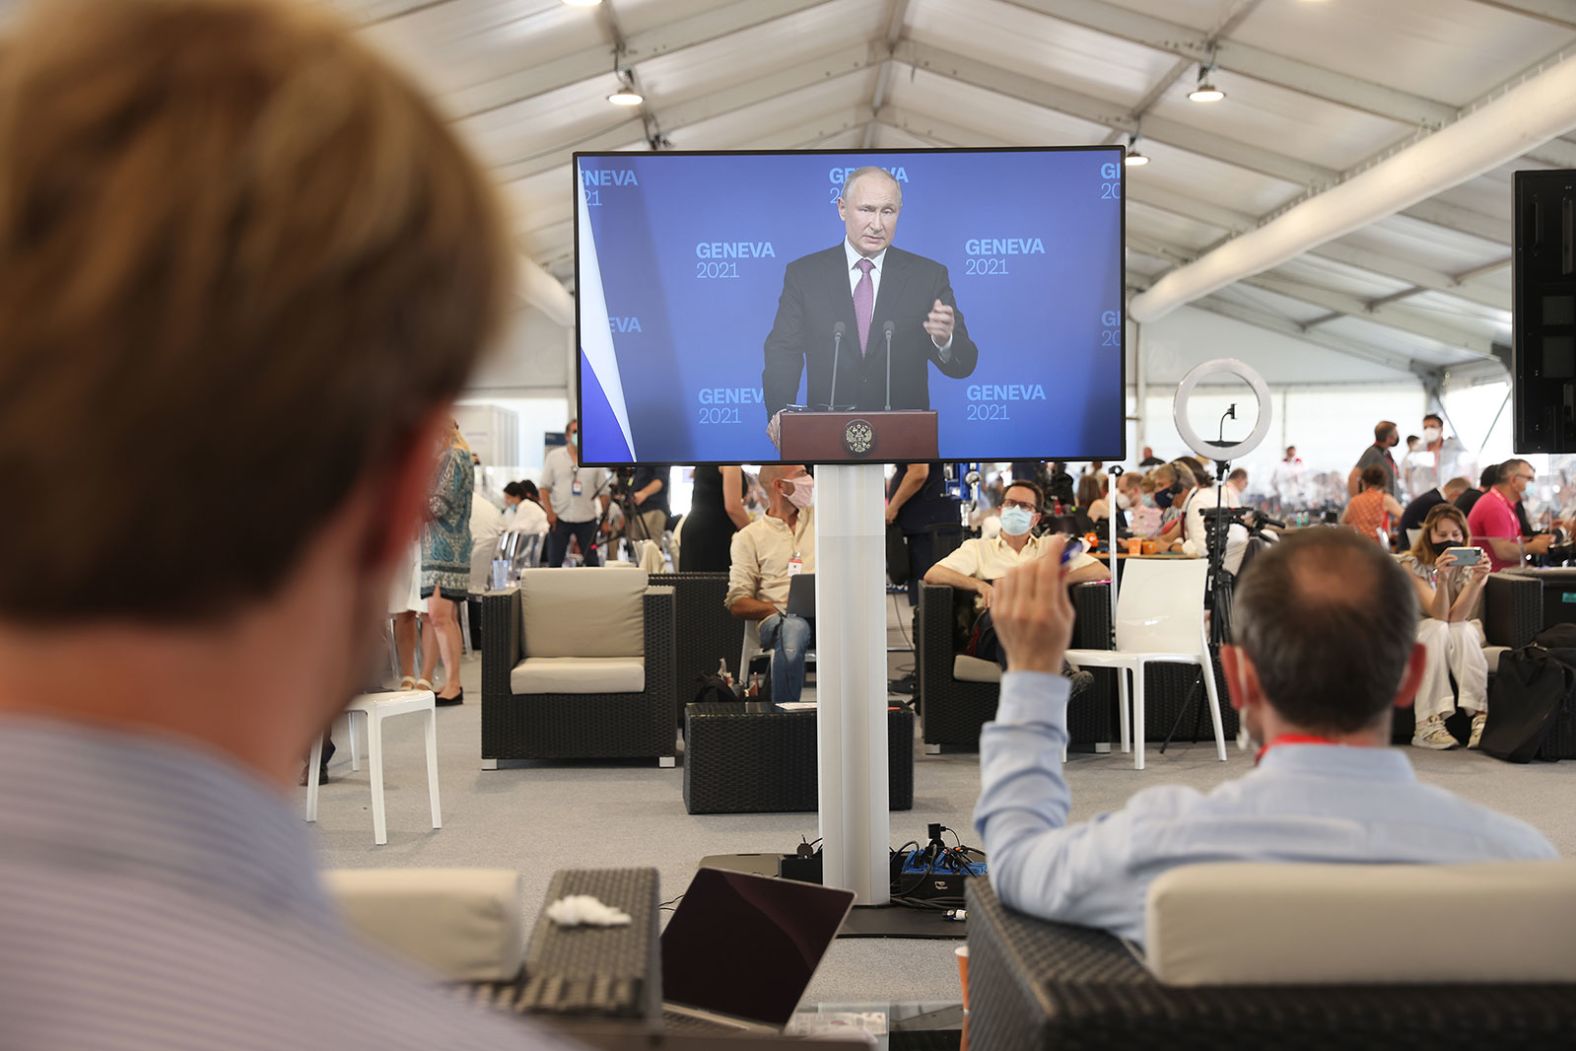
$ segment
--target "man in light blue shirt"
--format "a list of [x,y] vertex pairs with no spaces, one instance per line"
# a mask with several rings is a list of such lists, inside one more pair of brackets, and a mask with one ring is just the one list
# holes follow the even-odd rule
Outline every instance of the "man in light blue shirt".
[[1238,642],[1222,651],[1230,698],[1254,740],[1266,742],[1255,770],[1206,794],[1180,785],[1141,789],[1122,810],[1068,826],[1071,797],[1059,757],[1066,742],[1067,680],[1059,674],[1074,619],[1060,564],[1059,537],[1046,557],[1013,572],[996,585],[992,606],[997,632],[1009,658],[997,718],[982,729],[982,790],[974,818],[990,859],[990,883],[1005,904],[1042,918],[1100,928],[1142,942],[1148,883],[1172,867],[1211,861],[1430,863],[1555,858],[1555,848],[1533,827],[1418,781],[1405,754],[1389,747],[1392,707],[1410,705],[1424,669],[1424,651],[1416,642],[1417,606],[1405,574],[1377,546],[1347,529],[1299,533],[1258,558],[1238,586],[1233,613]]

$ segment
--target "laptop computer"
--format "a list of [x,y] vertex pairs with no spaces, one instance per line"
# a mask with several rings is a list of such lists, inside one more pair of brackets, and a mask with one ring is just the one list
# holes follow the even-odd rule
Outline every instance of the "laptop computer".
[[679,1021],[697,1019],[736,1029],[780,1031],[790,1020],[821,961],[853,905],[854,892],[819,885],[701,867],[661,936],[662,977],[664,1015]]
[[814,621],[816,617],[815,573],[800,573],[790,578],[790,586],[787,609],[788,614]]

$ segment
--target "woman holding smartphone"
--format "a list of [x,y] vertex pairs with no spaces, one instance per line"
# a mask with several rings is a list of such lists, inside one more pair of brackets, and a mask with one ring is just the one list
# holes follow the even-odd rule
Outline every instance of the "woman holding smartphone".
[[[1486,719],[1487,664],[1483,651],[1484,636],[1476,615],[1490,567],[1481,550],[1472,547],[1465,515],[1452,504],[1440,504],[1429,510],[1414,546],[1400,561],[1413,577],[1420,608],[1418,640],[1427,649],[1427,666],[1413,706],[1416,722],[1412,745],[1442,751],[1458,747],[1458,742],[1444,723],[1457,707],[1472,713],[1469,748],[1478,748]],[[1450,680],[1454,676],[1460,699],[1452,694]]]

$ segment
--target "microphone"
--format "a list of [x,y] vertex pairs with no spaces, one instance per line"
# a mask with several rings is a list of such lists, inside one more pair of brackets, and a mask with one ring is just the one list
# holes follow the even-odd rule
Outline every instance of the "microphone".
[[839,321],[834,324],[834,356],[832,377],[828,411],[836,411],[835,392],[839,361],[840,343],[846,332],[845,322]]
[[885,407],[886,411],[891,411],[890,389],[891,385],[891,343],[895,323],[891,320],[887,320],[883,326],[886,348],[886,398]]

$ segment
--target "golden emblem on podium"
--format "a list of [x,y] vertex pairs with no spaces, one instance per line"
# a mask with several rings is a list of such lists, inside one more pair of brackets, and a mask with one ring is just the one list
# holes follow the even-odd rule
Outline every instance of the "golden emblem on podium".
[[855,419],[848,422],[845,429],[844,438],[845,449],[854,456],[866,456],[872,450],[874,443],[874,429],[868,421],[861,419]]

